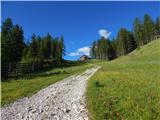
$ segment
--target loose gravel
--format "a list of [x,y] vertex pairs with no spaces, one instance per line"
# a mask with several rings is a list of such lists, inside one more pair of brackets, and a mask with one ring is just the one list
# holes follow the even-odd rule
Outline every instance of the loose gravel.
[[88,112],[86,108],[85,100],[85,96],[84,96],[86,88],[87,82],[87,80],[100,68],[97,66],[95,66],[91,68],[86,70],[85,72],[80,75],[74,75],[56,83],[51,85],[46,88],[41,90],[37,93],[30,97],[26,97],[15,102],[3,108],[1,108],[1,116],[2,120],[88,120]]

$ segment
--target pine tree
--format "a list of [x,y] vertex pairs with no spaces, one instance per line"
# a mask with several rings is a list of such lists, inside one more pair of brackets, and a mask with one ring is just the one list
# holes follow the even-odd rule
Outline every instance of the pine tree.
[[31,42],[29,48],[28,47],[27,57],[28,59],[33,58],[39,57],[38,56],[38,41],[36,40],[36,36],[34,33],[31,38]]
[[42,38],[39,36],[35,39],[37,39],[38,47],[37,46],[38,52],[37,54],[39,55],[37,55],[41,62],[42,60],[43,62],[44,57],[45,59],[44,52],[44,46]]
[[125,29],[126,28],[121,28],[119,32],[118,31],[117,42],[118,42],[117,47],[117,52],[119,56],[128,54],[129,52],[133,51],[136,47],[136,43],[134,39],[133,34]]
[[60,52],[60,47],[59,42],[59,38],[57,38],[59,37],[55,38],[55,59],[59,61],[60,59],[60,55],[61,57]]
[[63,36],[61,34],[59,43],[60,49],[60,60],[62,60],[62,59],[65,54],[65,48]]
[[116,58],[117,56],[116,50],[117,48],[117,43],[115,39],[113,37],[112,42],[111,40],[109,47],[110,45],[109,52],[109,57],[110,55],[109,59],[111,60]]
[[11,42],[12,46],[11,44],[10,49],[12,49],[12,54],[9,56],[12,58],[13,62],[17,62],[21,60],[23,53],[24,47],[25,49],[25,44],[23,40],[24,39],[23,35],[23,31],[22,28],[17,25],[16,25],[11,29],[11,33],[12,39],[11,37],[12,43]]
[[2,24],[1,40],[1,60],[2,64],[5,63],[11,62],[10,61],[11,57],[9,56],[12,54],[12,50],[10,48],[11,42],[12,44],[11,37],[11,29],[13,28],[13,24],[10,18],[6,19]]
[[91,46],[91,54],[92,58],[96,58],[96,51],[97,45],[96,41],[94,41]]
[[108,40],[103,37],[102,37],[100,41],[100,45],[101,55],[101,59],[103,59],[108,60],[108,56],[109,44]]
[[51,46],[51,55],[53,59],[56,59],[56,44],[55,39],[52,39]]
[[144,42],[145,44],[149,42],[153,39],[155,31],[155,28],[154,23],[151,18],[148,14],[145,14],[144,16],[144,20],[143,24],[144,28]]
[[144,30],[143,32],[144,29],[142,24],[138,18],[135,18],[134,23],[134,25],[133,32],[136,43],[138,47],[142,46],[144,43],[143,44],[144,38]]
[[44,55],[46,59],[50,58],[51,56],[51,43],[52,37],[49,33],[45,36],[47,37],[44,37]]
[[136,42],[132,33],[128,31],[127,34],[126,39],[127,45],[126,50],[127,48],[127,54],[131,52],[132,51],[137,47]]
[[99,59],[103,60],[101,59],[105,60],[109,60],[113,58],[111,51],[112,53],[113,51],[113,47],[112,49],[111,42],[110,41],[103,37],[102,37],[96,41],[94,41],[91,47],[91,54],[93,58]]
[[155,29],[156,29],[155,33],[156,31],[155,35],[160,35],[160,16],[156,18]]
[[9,18],[5,20],[5,23],[4,21],[2,25],[2,29],[1,36],[2,34],[1,47],[1,53],[2,63],[5,63],[16,62],[20,61],[23,53],[23,51],[25,47],[25,45],[24,40],[22,27],[19,27],[19,25],[13,25],[12,20]]
[[127,35],[127,30],[125,28],[121,28],[118,33],[117,38],[117,50],[118,56],[125,55],[127,54],[127,49],[126,51],[127,43],[126,37]]

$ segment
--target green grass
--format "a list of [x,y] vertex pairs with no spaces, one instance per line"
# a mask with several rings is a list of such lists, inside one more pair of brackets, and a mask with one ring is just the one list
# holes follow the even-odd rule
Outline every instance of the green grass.
[[34,94],[39,91],[39,90],[48,86],[56,82],[74,74],[79,74],[84,71],[92,65],[88,64],[82,64],[84,65],[72,66],[74,67],[59,68],[53,69],[46,72],[37,73],[35,77],[29,79],[23,78],[16,80],[10,80],[1,82],[1,93],[2,91],[1,98],[1,105],[3,106],[12,102],[20,98],[27,97],[25,96],[30,96]]
[[130,120],[160,120],[160,39],[151,42],[140,49],[138,49],[126,56],[123,56],[114,60],[110,62],[93,62],[103,67],[88,81],[88,85],[86,94],[87,100],[87,106],[89,110],[90,116],[89,114],[91,120]]

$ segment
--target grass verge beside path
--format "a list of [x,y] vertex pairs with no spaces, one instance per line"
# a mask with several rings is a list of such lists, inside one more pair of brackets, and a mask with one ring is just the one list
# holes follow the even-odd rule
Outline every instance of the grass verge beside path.
[[94,63],[103,67],[94,75],[91,78],[88,82],[87,93],[86,91],[87,102],[87,106],[89,110],[91,120],[160,120],[160,39],[152,42],[146,45],[142,48],[134,51],[130,54],[126,56],[123,56],[117,59],[110,62],[96,62]]
[[1,82],[1,105],[3,106],[17,100],[17,99],[22,98],[28,96],[30,96],[34,94],[40,90],[56,82],[74,74],[79,74],[86,70],[87,68],[91,67],[91,64],[82,64],[84,65],[80,65],[71,67],[62,68],[58,68],[42,73],[41,72],[39,76],[29,79],[21,79],[23,78],[16,80],[10,80]]

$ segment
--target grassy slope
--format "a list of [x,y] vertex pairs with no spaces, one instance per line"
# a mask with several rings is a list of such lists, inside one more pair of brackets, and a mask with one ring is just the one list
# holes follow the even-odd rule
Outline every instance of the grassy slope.
[[86,94],[87,98],[87,104],[90,114],[91,120],[98,120],[111,119],[115,120],[119,119],[136,120],[149,120],[153,119],[156,120],[160,120],[160,39],[152,42],[146,45],[142,48],[134,51],[130,54],[126,56],[123,56],[117,59],[110,62],[106,62],[96,63],[102,66],[102,68],[89,80]]
[[[64,68],[59,68],[48,71],[47,72],[50,73],[57,73],[55,74],[54,74],[46,76],[42,76],[34,77],[30,79],[9,80],[6,82],[2,82],[1,85],[1,93],[2,91],[1,98],[1,103],[3,107],[4,105],[12,102],[20,98],[24,97],[29,96],[35,93],[41,89],[46,87],[52,84],[69,76],[74,74],[78,74],[82,72],[86,69],[92,65],[88,64],[84,64],[82,65],[76,66]],[[38,74],[40,75],[46,75],[46,72],[44,72],[42,73]]]

